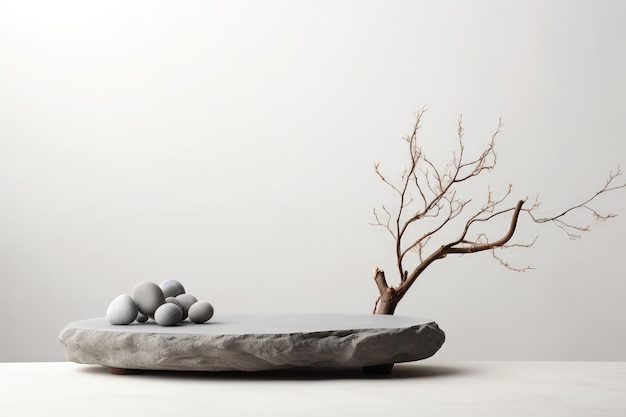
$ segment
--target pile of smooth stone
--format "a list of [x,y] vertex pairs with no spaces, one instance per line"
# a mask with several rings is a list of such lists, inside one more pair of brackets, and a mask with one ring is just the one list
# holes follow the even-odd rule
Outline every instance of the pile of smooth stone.
[[114,325],[127,325],[135,322],[144,323],[151,319],[161,326],[173,326],[187,319],[194,323],[201,324],[209,320],[214,315],[214,307],[206,301],[199,301],[193,295],[185,293],[185,289],[181,283],[175,280],[167,280],[159,285],[153,282],[145,281],[139,283],[133,288],[131,295],[125,294],[120,295],[111,302],[106,313],[107,320]]

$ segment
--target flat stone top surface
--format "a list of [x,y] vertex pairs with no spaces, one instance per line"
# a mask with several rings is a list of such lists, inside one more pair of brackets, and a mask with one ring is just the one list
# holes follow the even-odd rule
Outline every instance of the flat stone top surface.
[[432,320],[420,318],[399,316],[365,314],[361,315],[339,314],[222,314],[214,316],[210,321],[203,324],[197,324],[187,321],[175,326],[160,326],[152,321],[145,323],[135,323],[128,325],[112,325],[104,318],[87,319],[70,323],[66,327],[76,329],[115,332],[178,334],[220,335],[287,334],[353,330],[394,329],[402,329],[432,323]]

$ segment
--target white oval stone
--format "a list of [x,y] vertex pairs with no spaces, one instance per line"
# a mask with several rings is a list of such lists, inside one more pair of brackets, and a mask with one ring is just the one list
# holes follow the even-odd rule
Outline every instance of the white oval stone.
[[171,279],[163,282],[160,285],[165,297],[175,297],[186,292],[183,286],[180,282],[176,280]]
[[154,317],[156,323],[162,326],[172,326],[178,324],[182,319],[182,312],[180,308],[176,304],[172,303],[164,303],[155,310]]
[[137,284],[132,291],[132,297],[135,301],[141,313],[147,316],[152,317],[159,306],[165,303],[165,297],[160,287],[152,282],[144,281]]
[[205,301],[199,301],[193,304],[192,304],[188,311],[188,316],[191,321],[195,323],[200,324],[210,320],[214,313],[214,309],[212,305]]
[[138,314],[138,306],[131,296],[124,294],[115,298],[110,304],[106,313],[106,317],[109,323],[116,325],[126,325],[132,323],[136,318]]
[[166,303],[172,303],[178,306],[181,310],[183,316],[182,317],[181,321],[185,320],[187,317],[187,309],[185,309],[180,301],[175,297],[167,297],[165,300]]
[[180,303],[182,305],[183,311],[183,317],[187,318],[188,314],[188,311],[191,306],[192,305],[198,301],[193,295],[189,294],[181,294],[176,297],[176,298]]

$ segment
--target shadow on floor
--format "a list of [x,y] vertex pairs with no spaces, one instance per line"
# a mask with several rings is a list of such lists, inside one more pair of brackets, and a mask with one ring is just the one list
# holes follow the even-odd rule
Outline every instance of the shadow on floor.
[[81,368],[81,372],[101,374],[107,374],[112,378],[121,378],[150,377],[174,379],[196,379],[229,380],[270,381],[274,380],[283,381],[343,380],[379,380],[390,379],[395,380],[402,379],[437,378],[472,373],[469,369],[451,366],[424,364],[396,364],[390,374],[382,375],[365,375],[362,369],[358,368],[336,369],[297,369],[270,371],[252,372],[227,371],[223,372],[189,371],[162,371],[148,370],[134,371],[125,375],[112,375],[107,368],[100,366],[86,366]]

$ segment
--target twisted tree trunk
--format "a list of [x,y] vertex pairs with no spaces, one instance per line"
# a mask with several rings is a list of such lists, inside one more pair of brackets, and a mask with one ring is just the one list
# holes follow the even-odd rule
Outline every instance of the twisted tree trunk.
[[469,227],[476,218],[476,217],[469,220],[460,238],[455,241],[440,247],[418,265],[410,274],[404,272],[401,278],[401,283],[396,287],[392,287],[387,284],[384,271],[377,268],[374,271],[374,279],[380,294],[374,309],[374,314],[384,314],[393,315],[398,303],[403,297],[422,272],[435,261],[444,258],[449,254],[464,254],[480,252],[500,247],[506,245],[513,236],[516,229],[520,213],[524,204],[524,200],[519,200],[514,208],[505,210],[499,213],[504,213],[512,210],[513,212],[509,228],[505,235],[500,239],[495,241],[479,244],[467,241],[466,237]]
[[374,279],[378,287],[380,294],[374,309],[374,314],[382,314],[393,315],[400,299],[397,290],[387,284],[384,271],[377,268],[374,271]]

